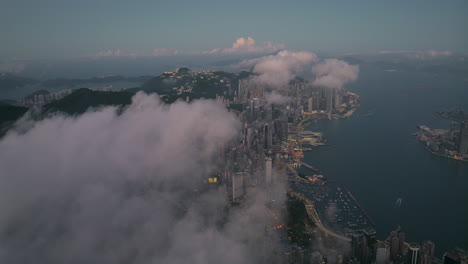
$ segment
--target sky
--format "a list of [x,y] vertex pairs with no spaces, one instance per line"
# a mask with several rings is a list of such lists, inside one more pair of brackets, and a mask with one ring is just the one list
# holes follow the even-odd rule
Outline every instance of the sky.
[[169,1],[73,0],[0,0],[0,32],[1,36],[0,58],[7,59],[70,58],[86,56],[117,50],[134,54],[151,54],[156,49],[168,49],[190,51],[208,51],[219,48],[229,48],[238,37],[251,37],[259,43],[267,42],[283,45],[292,50],[308,50],[328,52],[361,52],[385,50],[446,50],[454,52],[468,52],[468,2],[463,0],[431,1],[404,1],[400,0],[388,1],[369,0],[357,1],[315,1],[307,0],[285,1],[249,1],[243,0],[231,1],[209,0],[193,1],[173,0]]

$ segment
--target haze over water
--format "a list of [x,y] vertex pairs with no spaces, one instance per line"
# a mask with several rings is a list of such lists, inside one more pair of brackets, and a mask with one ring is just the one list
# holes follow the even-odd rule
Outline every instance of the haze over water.
[[[348,120],[322,120],[308,128],[315,131],[322,131],[327,139],[329,146],[321,147],[305,154],[304,161],[318,168],[330,179],[346,184],[377,225],[377,237],[384,240],[399,224],[406,233],[406,241],[421,243],[425,240],[433,240],[436,245],[436,255],[440,257],[445,251],[457,246],[466,248],[468,244],[468,164],[431,154],[412,134],[417,130],[416,126],[424,124],[434,128],[448,128],[450,121],[439,117],[435,112],[447,110],[455,106],[461,106],[468,110],[468,83],[462,76],[403,71],[387,72],[364,65],[361,68],[360,79],[349,88],[361,96],[361,108]],[[400,196],[403,202],[400,208],[395,208],[395,202]]]

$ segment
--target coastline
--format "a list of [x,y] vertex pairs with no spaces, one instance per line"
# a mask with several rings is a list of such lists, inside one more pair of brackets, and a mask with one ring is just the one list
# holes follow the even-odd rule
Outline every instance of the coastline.
[[[435,155],[439,156],[453,160],[464,162],[468,162],[468,159],[464,159],[454,154],[446,154],[437,152],[430,148],[429,143],[430,145],[430,140],[434,138],[432,135],[425,135],[423,131],[427,132],[434,129],[424,126],[418,126],[419,131],[414,133],[416,140],[423,144],[426,150]],[[449,151],[448,149],[442,148],[445,151]],[[440,147],[440,144],[437,144],[437,147]]]
[[[331,236],[343,241],[351,242],[351,238],[337,233],[332,229],[325,226],[323,221],[317,211],[313,201],[305,197],[305,195],[292,190],[293,189],[288,188],[288,193],[293,196],[301,200],[306,208],[307,214],[310,220],[312,220],[323,233]],[[297,125],[297,134],[306,131],[312,131],[307,129],[312,123],[325,119],[331,120],[346,119],[352,116],[360,106],[360,96],[354,93],[348,93],[356,101],[350,108],[340,114],[328,115],[324,112],[320,112],[315,115],[311,115],[307,118],[300,121]],[[286,163],[287,167],[299,180],[289,180],[294,181],[302,182],[305,184],[309,184],[306,180],[299,176],[298,172],[295,166],[303,166],[314,172],[319,172],[319,170],[313,166],[302,161],[304,155],[302,152],[302,148],[300,148],[301,154],[299,155],[293,155],[294,159],[294,163]],[[345,190],[373,226],[375,226],[375,223],[345,185],[342,184],[343,189]],[[288,150],[298,145],[296,141],[294,144],[288,143]],[[313,144],[314,147],[327,145],[323,143]],[[299,145],[302,145],[303,141],[299,141]]]

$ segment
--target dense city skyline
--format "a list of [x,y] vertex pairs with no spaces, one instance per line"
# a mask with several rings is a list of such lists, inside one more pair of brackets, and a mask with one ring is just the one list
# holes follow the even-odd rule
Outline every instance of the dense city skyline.
[[39,263],[56,264],[146,264],[150,263],[237,264],[468,264],[468,119],[468,2],[460,0],[330,1],[321,0],[269,1],[176,0],[172,1],[76,0],[0,0],[0,221],[0,263],[19,264]]

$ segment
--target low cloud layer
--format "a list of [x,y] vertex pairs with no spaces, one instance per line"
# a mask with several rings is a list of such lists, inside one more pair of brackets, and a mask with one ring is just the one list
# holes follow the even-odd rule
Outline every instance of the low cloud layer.
[[403,50],[382,50],[384,51],[379,51],[378,54],[403,55],[407,57],[407,58],[421,60],[429,60],[433,59],[449,57],[453,55],[453,51],[444,50],[446,51],[428,50],[413,51]]
[[359,72],[359,65],[351,65],[344,61],[335,59],[330,59],[320,60],[318,56],[312,52],[302,51],[291,51],[283,50],[274,55],[265,56],[257,58],[244,60],[233,67],[237,68],[250,69],[258,75],[251,78],[259,84],[268,86],[272,88],[282,87],[286,85],[295,78],[304,74],[313,73],[314,77],[312,81],[312,85],[330,88],[341,88],[348,83],[357,80]]
[[240,124],[236,117],[215,101],[204,100],[191,103],[177,102],[169,106],[160,102],[158,96],[139,93],[133,98],[133,103],[121,113],[114,107],[108,107],[88,112],[78,117],[56,116],[36,123],[25,133],[10,132],[0,142],[0,263],[102,263],[220,263],[255,263],[259,254],[257,233],[263,234],[265,213],[263,205],[266,199],[260,193],[245,209],[252,220],[248,224],[244,214],[237,215],[234,209],[226,222],[224,209],[225,193],[217,188],[205,191],[200,183],[216,166],[223,145],[237,136]]
[[279,104],[279,105],[288,103],[292,101],[292,98],[279,94],[275,92],[270,92],[272,93],[268,93],[265,95],[265,99],[268,105],[275,104]]
[[313,67],[312,71],[316,78],[312,83],[317,86],[321,86],[331,88],[342,88],[346,84],[353,81],[357,80],[359,72],[359,65],[351,65],[343,61],[335,59],[327,59]]
[[255,77],[255,81],[262,84],[274,87],[283,86],[288,84],[290,80],[291,80],[301,73],[314,62],[318,61],[318,57],[313,53],[304,51],[288,51],[284,50],[279,52],[276,54],[253,59],[244,60],[237,65],[237,67],[248,68],[252,68],[253,72],[259,75]]
[[423,60],[429,60],[433,59],[440,58],[448,57],[453,55],[451,51],[441,51],[431,50],[427,50],[425,51],[416,52],[414,53],[409,55],[410,57],[411,58]]

